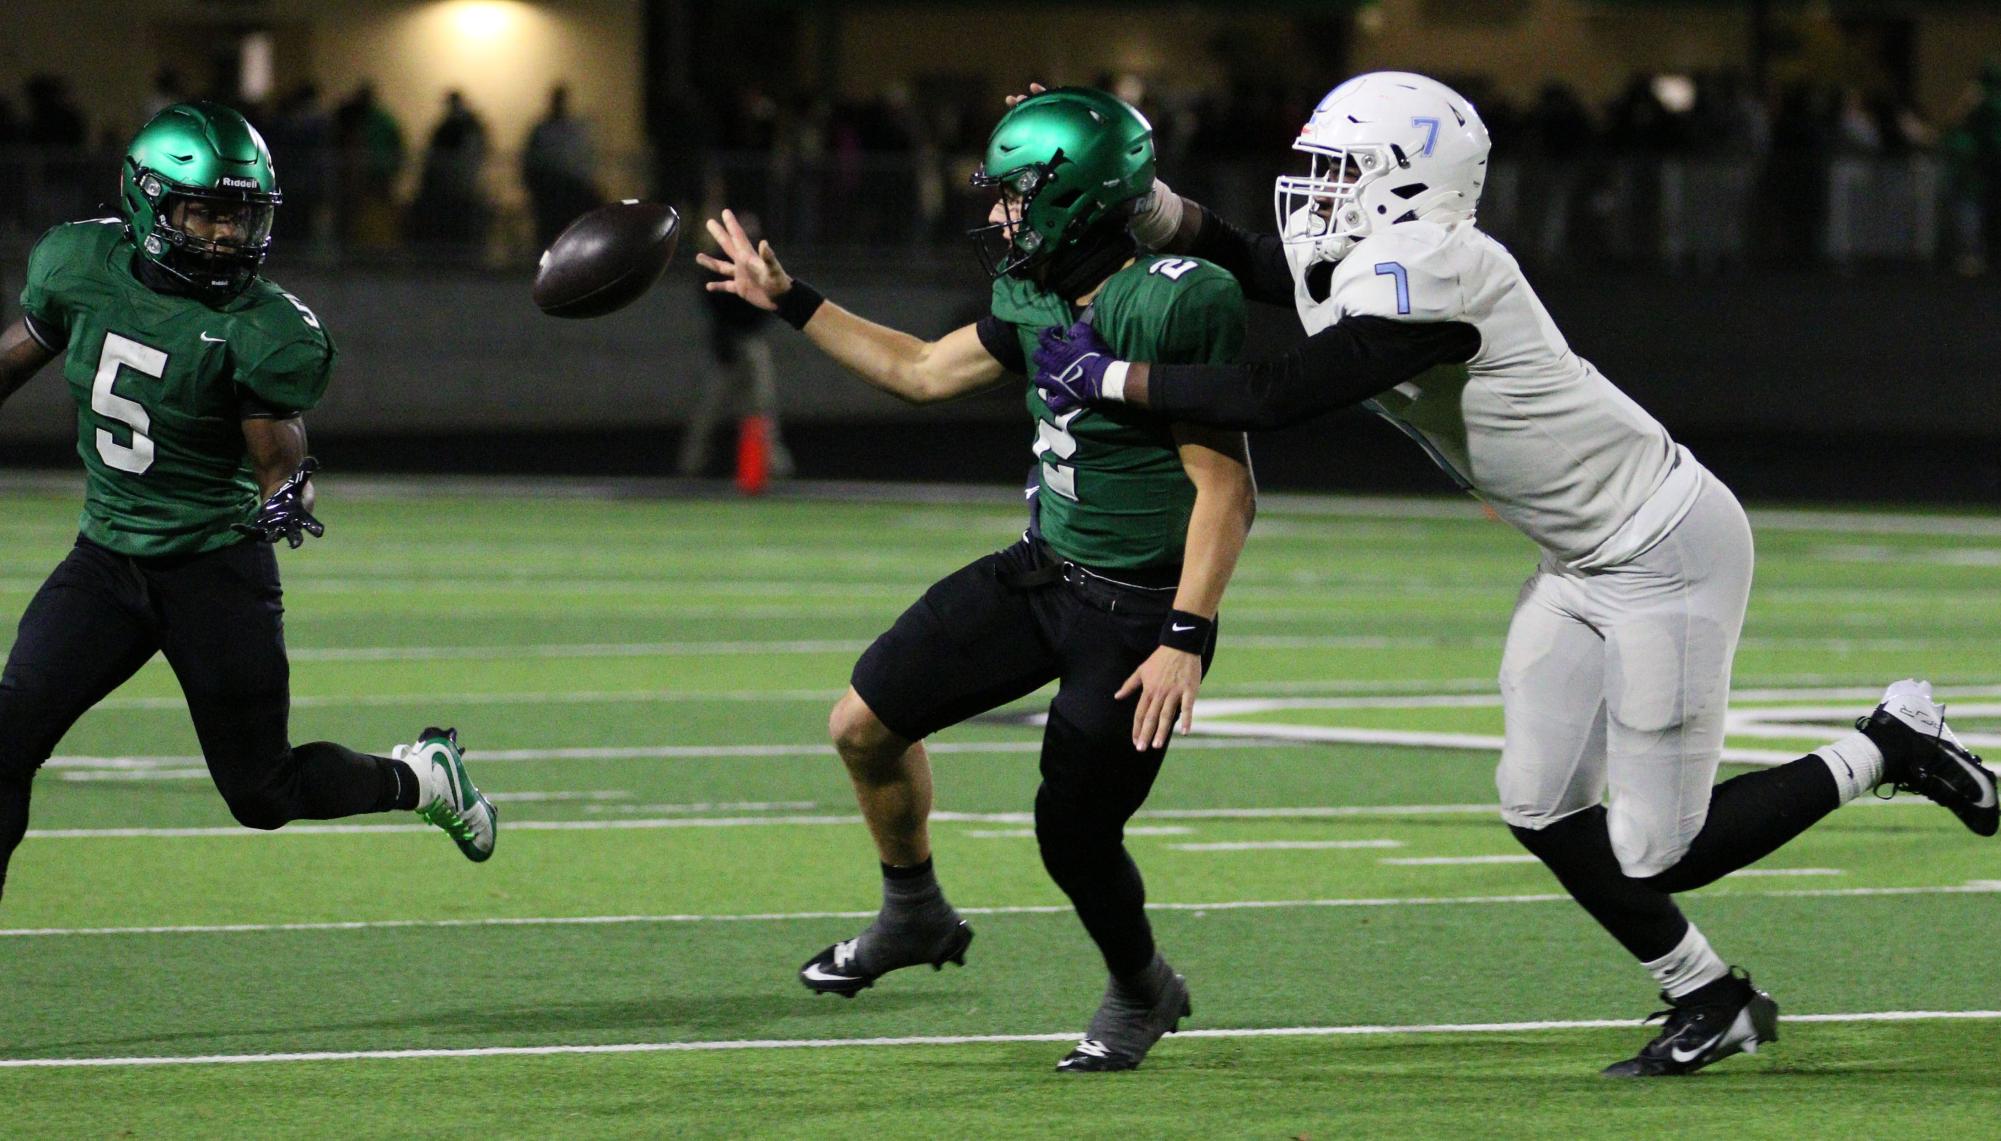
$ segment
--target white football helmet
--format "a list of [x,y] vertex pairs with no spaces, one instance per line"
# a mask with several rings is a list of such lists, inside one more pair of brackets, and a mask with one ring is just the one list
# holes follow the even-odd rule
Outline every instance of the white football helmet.
[[1441,83],[1411,72],[1374,72],[1351,78],[1327,93],[1304,126],[1293,148],[1309,156],[1308,174],[1278,177],[1273,197],[1279,230],[1297,279],[1314,263],[1337,261],[1376,227],[1416,219],[1446,224],[1473,218],[1485,179],[1490,143],[1488,132],[1472,104]]

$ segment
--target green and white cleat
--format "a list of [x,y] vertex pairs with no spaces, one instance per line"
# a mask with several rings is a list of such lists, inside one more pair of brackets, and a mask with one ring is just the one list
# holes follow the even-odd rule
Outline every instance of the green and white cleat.
[[419,780],[421,789],[416,810],[419,817],[449,834],[465,856],[476,863],[490,859],[495,846],[498,823],[497,807],[469,780],[454,729],[425,728],[414,744],[397,746],[391,756],[409,765]]

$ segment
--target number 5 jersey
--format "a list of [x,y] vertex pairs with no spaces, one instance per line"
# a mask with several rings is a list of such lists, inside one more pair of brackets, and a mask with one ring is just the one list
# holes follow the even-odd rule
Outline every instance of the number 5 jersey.
[[242,540],[230,525],[249,518],[260,492],[248,464],[241,420],[291,417],[315,407],[325,391],[335,356],[334,344],[316,316],[301,301],[260,277],[238,296],[213,302],[150,288],[135,275],[134,248],[117,218],[57,225],[32,250],[21,301],[30,332],[44,347],[65,355],[64,373],[78,406],[78,450],[87,470],[87,495],[80,529],[86,538],[122,554],[141,557],[201,553]]

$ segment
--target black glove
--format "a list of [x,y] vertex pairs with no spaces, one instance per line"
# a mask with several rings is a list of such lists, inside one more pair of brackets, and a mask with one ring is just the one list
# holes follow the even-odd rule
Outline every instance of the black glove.
[[307,534],[316,538],[324,535],[325,527],[305,509],[303,497],[306,484],[319,466],[314,458],[306,457],[297,471],[283,483],[261,506],[250,522],[232,524],[234,530],[263,542],[274,544],[283,538],[293,550],[302,545]]

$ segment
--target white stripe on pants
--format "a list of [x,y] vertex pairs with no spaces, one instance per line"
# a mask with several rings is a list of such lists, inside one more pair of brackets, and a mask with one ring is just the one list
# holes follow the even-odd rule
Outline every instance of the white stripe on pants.
[[1753,563],[1752,535],[1742,509],[1726,486],[1705,472],[1703,488],[1687,515],[1659,543],[1625,563],[1584,574],[1548,557],[1523,587],[1510,625],[1500,678],[1507,727],[1497,778],[1504,820],[1519,827],[1539,829],[1606,800],[1612,846],[1626,875],[1645,878],[1675,866],[1704,824],[1723,743],[1731,668],[1748,599]]

